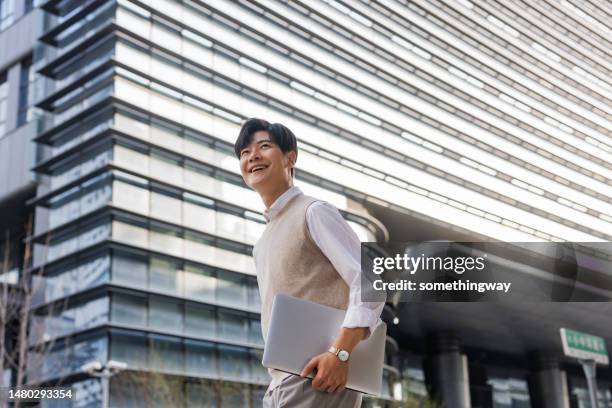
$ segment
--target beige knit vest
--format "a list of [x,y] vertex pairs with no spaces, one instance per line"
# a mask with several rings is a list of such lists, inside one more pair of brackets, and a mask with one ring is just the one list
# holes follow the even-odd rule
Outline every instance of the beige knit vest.
[[269,223],[253,251],[257,268],[257,277],[262,303],[261,320],[264,339],[266,339],[268,330],[273,299],[277,293],[282,293],[344,310],[348,309],[349,287],[310,236],[306,218],[306,210],[317,199],[301,194],[291,199],[279,213]]

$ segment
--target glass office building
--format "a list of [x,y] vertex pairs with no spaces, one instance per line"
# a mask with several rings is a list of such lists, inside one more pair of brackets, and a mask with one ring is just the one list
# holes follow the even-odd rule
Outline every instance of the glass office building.
[[[30,381],[52,385],[60,379],[77,391],[71,407],[101,407],[101,383],[82,372],[82,365],[93,360],[126,362],[129,368],[110,380],[111,406],[141,406],[143,400],[161,406],[259,406],[268,378],[260,363],[262,351],[258,293],[251,250],[265,226],[260,198],[243,184],[232,146],[242,122],[252,116],[286,124],[300,141],[295,183],[306,192],[335,204],[363,241],[448,239],[518,241],[609,241],[612,236],[612,153],[611,8],[605,3],[583,0],[510,1],[378,0],[265,1],[261,0],[51,0],[21,3],[15,0],[0,0],[0,36],[23,23],[17,15],[33,16],[27,26],[39,31],[15,69],[0,69],[0,135],[28,128],[38,149],[23,166],[36,172],[36,191],[26,204],[35,209],[34,269],[44,266],[43,285],[36,295],[30,326],[32,345],[48,345],[43,357],[31,359]],[[473,406],[529,407],[538,391],[529,390],[524,369],[515,367],[504,355],[524,355],[533,348],[552,348],[525,335],[523,345],[495,340],[494,324],[481,342],[473,340],[483,325],[466,318],[457,341],[465,347],[458,361],[470,374],[463,379]],[[409,325],[411,311],[405,311],[389,339],[382,400],[367,399],[365,404],[381,406],[410,396],[427,397],[427,372],[422,363],[426,334]],[[564,376],[566,400],[587,407],[584,381],[570,368],[552,367]],[[525,334],[541,321],[561,322],[560,311],[515,319]],[[610,315],[608,305],[577,310],[575,316],[588,316],[596,329]],[[431,306],[428,322],[456,313],[460,321],[464,313]],[[610,377],[602,376],[601,404],[610,404]],[[443,353],[457,353],[455,334],[441,341]],[[473,358],[490,352],[494,360]]]

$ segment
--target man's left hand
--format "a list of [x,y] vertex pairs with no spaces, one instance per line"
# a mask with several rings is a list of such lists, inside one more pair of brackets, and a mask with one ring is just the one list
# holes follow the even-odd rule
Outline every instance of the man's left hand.
[[329,352],[325,352],[312,358],[302,371],[300,375],[305,377],[314,370],[316,370],[315,375],[312,381],[312,386],[317,390],[330,393],[343,391],[346,385],[348,370],[348,362],[343,362],[339,360],[337,356]]

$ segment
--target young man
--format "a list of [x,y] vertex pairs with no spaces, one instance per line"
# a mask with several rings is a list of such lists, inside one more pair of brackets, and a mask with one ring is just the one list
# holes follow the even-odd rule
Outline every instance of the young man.
[[[350,354],[359,341],[367,337],[378,325],[384,303],[362,302],[360,287],[360,241],[335,207],[330,204],[305,195],[293,183],[293,174],[298,152],[296,138],[289,129],[278,123],[273,124],[261,119],[249,119],[242,127],[234,147],[245,183],[259,193],[266,208],[264,214],[268,224],[253,252],[262,304],[261,320],[264,341],[267,337],[272,301],[276,293],[284,293],[347,311],[344,321],[329,351],[314,357],[304,368],[300,377],[269,369],[272,379],[264,398],[264,407],[309,407],[314,406],[337,407],[360,407],[361,393],[345,389]],[[312,381],[305,377],[312,371],[315,375]]]

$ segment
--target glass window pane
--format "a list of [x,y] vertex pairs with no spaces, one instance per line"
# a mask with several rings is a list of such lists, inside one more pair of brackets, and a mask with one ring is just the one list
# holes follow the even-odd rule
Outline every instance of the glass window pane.
[[249,342],[255,344],[260,345],[264,344],[262,332],[261,323],[259,319],[250,319],[249,324]]
[[71,357],[63,362],[64,366],[68,366],[71,373],[80,372],[82,365],[94,360],[105,361],[107,358],[108,345],[105,337],[94,340],[84,340],[75,344],[74,343],[73,353]]
[[133,334],[125,334],[113,333],[111,336],[111,359],[119,361],[126,362],[130,368],[147,368],[148,364],[147,355],[147,343],[145,335]]
[[112,321],[117,323],[142,327],[147,326],[147,300],[145,297],[114,294],[112,298],[112,306],[111,317]]
[[248,300],[248,304],[249,308],[255,311],[261,311],[261,299],[258,285],[256,279],[248,279],[247,282]]
[[270,377],[266,368],[262,364],[263,354],[264,353],[260,350],[251,349],[249,353],[250,355],[250,360],[251,376],[250,381],[258,383],[267,383],[270,381]]
[[89,302],[76,309],[75,318],[75,326],[78,330],[96,326],[109,321],[109,297],[102,297]]
[[185,341],[186,353],[186,371],[188,375],[199,376],[217,376],[217,359],[214,344],[205,342]]
[[237,387],[231,384],[226,384],[222,391],[222,405],[225,407],[246,407],[248,403],[248,389],[241,387]]
[[219,367],[220,375],[225,379],[237,379],[244,380],[248,379],[249,373],[249,365],[247,349],[239,347],[235,347],[218,344],[219,352]]
[[169,332],[181,333],[183,330],[183,321],[182,304],[176,301],[155,297],[151,297],[149,304],[149,326],[152,328]]
[[183,240],[176,232],[169,230],[151,230],[150,233],[150,247],[151,249],[177,256],[182,256]]
[[186,307],[185,322],[185,332],[188,334],[212,338],[216,338],[216,317],[214,309],[212,307],[208,307],[201,305],[195,305],[189,304]]
[[84,214],[92,211],[100,207],[110,201],[111,197],[111,185],[107,185],[84,195],[80,200],[81,214]]
[[85,288],[91,287],[105,282],[108,280],[110,267],[110,257],[106,256],[104,257],[95,259],[79,267],[78,274],[79,288]]
[[142,286],[147,280],[147,269],[148,265],[146,259],[130,257],[119,255],[113,256],[113,262],[112,279],[117,282],[137,286]]
[[216,278],[213,273],[205,270],[187,265],[184,272],[185,286],[185,296],[195,298],[209,302],[214,302],[215,298],[216,282]]
[[222,339],[234,341],[246,342],[247,340],[248,320],[244,314],[236,313],[229,311],[219,311],[218,316],[218,337]]
[[156,258],[150,260],[149,275],[149,288],[165,292],[176,293],[180,293],[181,286],[180,281],[180,274],[178,273],[179,266],[177,263]]
[[[186,400],[188,408],[198,408],[203,407],[218,408],[217,399],[220,398],[220,393],[216,388],[209,384],[188,382],[186,385],[186,391],[187,395]],[[189,351],[190,353],[189,345],[187,349],[188,354],[187,361],[189,366]],[[188,374],[191,374],[190,366],[187,368]],[[194,373],[193,375],[198,375],[198,373]]]
[[152,336],[151,339],[149,349],[149,362],[151,368],[160,370],[173,372],[182,373],[184,369],[184,357],[182,344],[179,339],[163,336]]
[[230,305],[242,306],[246,306],[246,283],[245,278],[236,274],[232,274],[220,271],[218,275],[217,286],[217,300],[221,303]]

